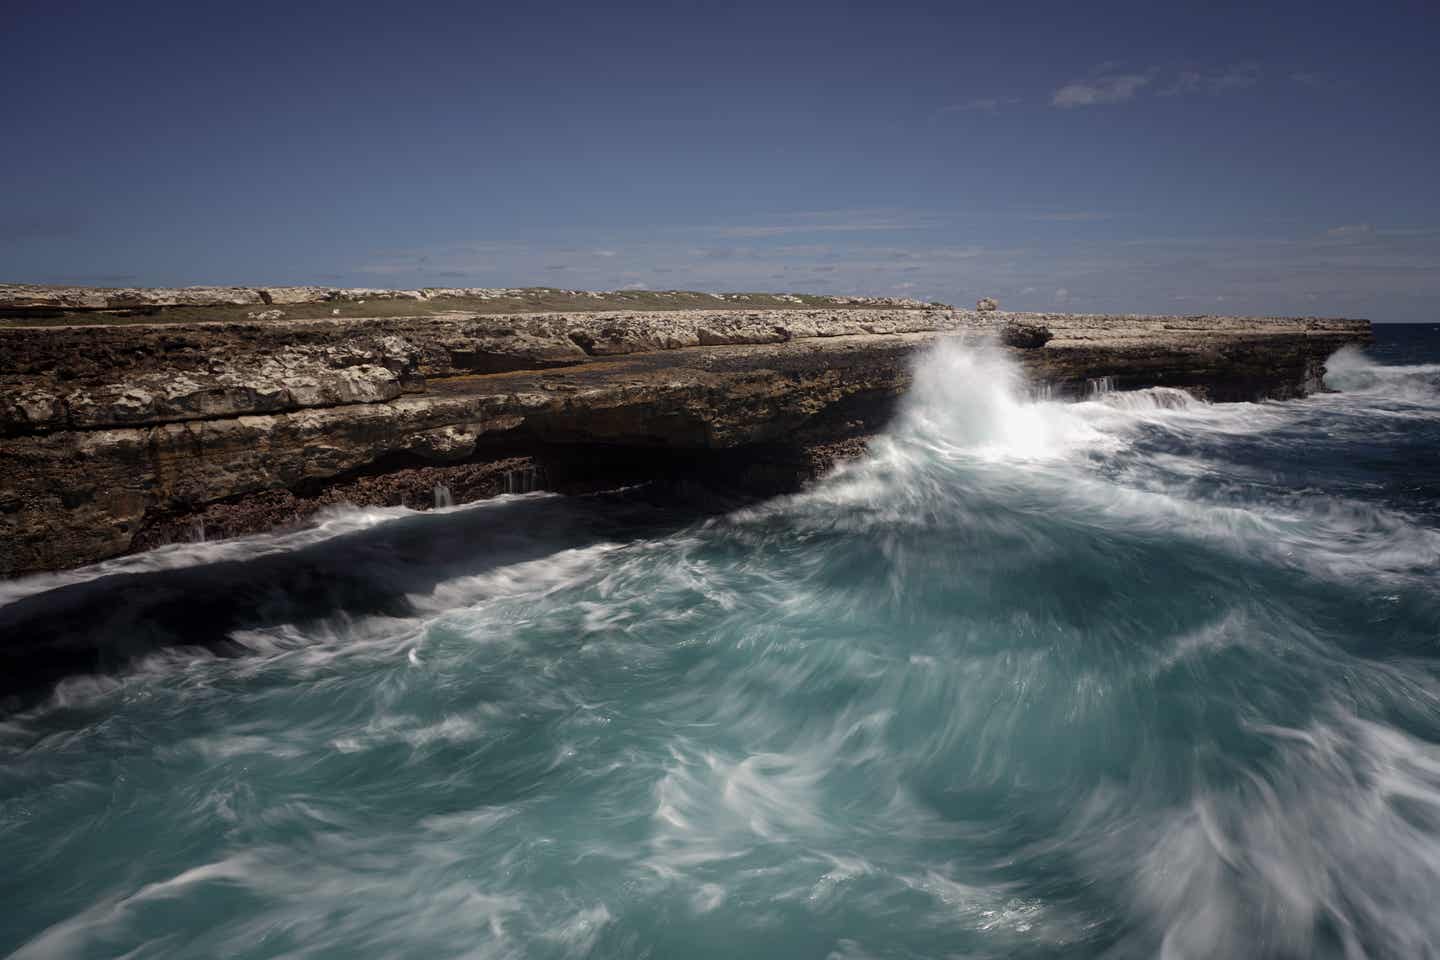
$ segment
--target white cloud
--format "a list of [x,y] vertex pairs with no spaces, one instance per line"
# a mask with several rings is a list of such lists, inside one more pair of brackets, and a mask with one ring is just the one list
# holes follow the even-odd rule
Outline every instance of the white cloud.
[[1370,224],[1352,224],[1334,227],[1325,231],[1326,237],[1337,239],[1356,239],[1372,237],[1375,233],[1375,228]]
[[1151,82],[1149,74],[1130,74],[1104,75],[1068,84],[1055,91],[1051,101],[1053,106],[1065,108],[1118,103],[1133,99],[1135,94]]
[[941,114],[963,112],[984,112],[991,113],[996,112],[1003,107],[1021,102],[1019,97],[982,97],[972,99],[961,103],[943,107],[937,112]]
[[1062,288],[1055,289],[1054,296],[1054,301],[1058,304],[1064,304],[1068,302],[1070,298],[1070,291],[1066,288]]
[[605,258],[611,258],[618,255],[618,251],[607,249],[598,249],[592,251],[594,256]]
[[766,224],[744,225],[720,228],[716,231],[719,235],[731,238],[766,238],[801,233],[833,232],[837,233],[904,230],[915,228],[916,224],[900,221],[882,221],[876,222],[826,223]]
[[[1064,108],[1119,103],[1131,100],[1156,79],[1157,69],[1142,73],[1113,73],[1114,65],[1109,63],[1098,66],[1089,78],[1072,82],[1056,90],[1051,99],[1052,106]],[[1252,87],[1261,80],[1263,73],[1259,64],[1248,62],[1211,69],[1182,69],[1170,84],[1158,91],[1163,96],[1200,93],[1221,93]]]
[[1060,211],[1024,215],[1024,220],[1047,222],[1091,222],[1102,221],[1111,219],[1111,215],[1102,213],[1081,211],[1073,212]]
[[1258,83],[1262,75],[1261,67],[1253,63],[1244,63],[1229,66],[1210,71],[1192,70],[1182,70],[1173,84],[1162,91],[1162,95],[1171,95],[1206,92],[1219,93],[1251,87]]

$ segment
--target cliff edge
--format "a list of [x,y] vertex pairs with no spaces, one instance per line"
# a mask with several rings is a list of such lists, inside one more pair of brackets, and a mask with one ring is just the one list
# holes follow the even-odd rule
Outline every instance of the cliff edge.
[[[184,538],[226,536],[297,523],[327,503],[430,505],[535,489],[579,492],[647,480],[701,479],[759,493],[785,489],[861,448],[863,438],[881,428],[909,383],[913,356],[939,336],[1001,335],[1033,382],[1072,394],[1100,381],[1120,389],[1169,384],[1218,401],[1293,396],[1318,388],[1324,360],[1339,346],[1369,339],[1369,322],[1358,320],[1021,314],[882,300],[744,294],[785,306],[740,306],[713,294],[715,307],[654,310],[604,309],[503,313],[468,310],[476,292],[425,295],[426,313],[403,309],[422,300],[313,290],[313,316],[274,315],[276,294],[237,304],[167,291],[119,298],[32,287],[0,287],[0,313],[12,318],[0,331],[0,543],[0,576],[71,567]],[[363,301],[389,304],[379,315],[349,316]],[[1021,328],[1048,331],[1049,337],[1009,337]],[[195,319],[197,309],[219,311],[215,320]]]

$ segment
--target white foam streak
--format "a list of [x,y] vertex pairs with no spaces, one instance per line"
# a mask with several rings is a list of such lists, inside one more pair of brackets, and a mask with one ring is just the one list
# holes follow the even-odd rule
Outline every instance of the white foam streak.
[[1335,353],[1326,363],[1325,383],[1330,388],[1344,393],[1374,396],[1432,406],[1440,401],[1440,364],[1402,365],[1387,365],[1375,363],[1357,346],[1346,346]]
[[[0,582],[0,607],[30,595],[111,575],[146,573],[190,567],[225,561],[241,561],[268,555],[287,552],[421,513],[406,507],[360,507],[349,505],[334,505],[320,509],[303,528],[213,540],[169,544],[143,552],[124,556],[68,571],[31,575]],[[492,509],[512,500],[539,498],[559,495],[537,493],[521,495],[508,495],[458,506],[449,506],[423,512],[429,514],[457,511]]]
[[[1047,502],[1057,517],[1091,518],[1159,536],[1179,534],[1283,566],[1342,581],[1358,576],[1415,576],[1440,564],[1440,532],[1393,511],[1324,493],[1290,492],[1279,498],[1246,482],[1243,467],[1216,463],[1194,454],[1184,456],[1136,450],[1147,429],[1223,445],[1226,440],[1288,430],[1315,402],[1208,404],[1172,387],[1104,393],[1079,404],[1032,400],[1013,362],[987,346],[951,340],[941,343],[919,363],[913,391],[890,434],[874,443],[868,460],[840,468],[826,481],[795,498],[757,511],[863,506],[869,518],[903,526],[933,522],[933,514],[986,523],[969,503],[1018,497]],[[1375,367],[1362,357],[1340,362],[1343,370]],[[1222,467],[1230,482],[1216,486]],[[937,473],[937,461],[952,469]]]
[[1384,957],[1428,956],[1440,938],[1440,921],[1429,907],[1432,891],[1440,887],[1440,842],[1432,828],[1440,815],[1440,750],[1339,707],[1307,729],[1260,727],[1255,731],[1278,742],[1278,767],[1265,779],[1249,772],[1237,782],[1202,789],[1186,806],[1156,815],[1142,813],[1135,798],[1103,793],[1073,821],[1065,842],[1086,850],[1095,878],[1130,889],[1135,922],[1153,930],[1164,957],[1247,956],[1258,941],[1268,944],[1268,954],[1305,956],[1331,952],[1316,940],[1327,930],[1340,941],[1343,956],[1361,955],[1360,941]]

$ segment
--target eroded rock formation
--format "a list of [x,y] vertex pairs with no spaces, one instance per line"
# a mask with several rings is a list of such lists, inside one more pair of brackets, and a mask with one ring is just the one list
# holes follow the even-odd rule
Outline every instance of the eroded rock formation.
[[1001,342],[1008,346],[1026,349],[1034,349],[1042,347],[1054,337],[1053,332],[1042,324],[1010,321],[999,326],[998,335]]
[[[1031,377],[1077,393],[1092,379],[1109,378],[1120,388],[1167,384],[1221,400],[1293,395],[1316,387],[1324,358],[1341,344],[1369,337],[1365,321],[1034,315],[915,306],[870,308],[851,303],[844,309],[708,310],[335,318],[0,328],[0,543],[0,575],[69,567],[156,545],[201,527],[214,537],[293,523],[331,502],[431,504],[437,483],[459,501],[535,487],[575,492],[658,477],[703,476],[755,490],[780,490],[862,448],[861,438],[879,429],[908,385],[913,356],[940,335],[996,335],[1010,343]],[[218,298],[232,306],[246,295],[226,290],[147,292],[151,298]],[[84,291],[34,292],[32,301],[85,301]],[[1044,331],[1019,344],[1005,330]],[[289,303],[273,289],[254,303]]]

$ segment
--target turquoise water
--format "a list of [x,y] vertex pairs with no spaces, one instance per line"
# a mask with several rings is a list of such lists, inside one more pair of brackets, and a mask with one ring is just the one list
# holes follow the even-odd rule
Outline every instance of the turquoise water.
[[1034,402],[1013,368],[978,345],[948,345],[923,359],[904,412],[869,456],[799,494],[701,522],[657,514],[627,499],[524,496],[429,514],[350,509],[301,534],[175,547],[81,573],[5,584],[0,603],[76,595],[94,600],[85,629],[244,645],[242,657],[169,649],[110,675],[67,679],[47,702],[0,720],[0,952],[22,957],[1422,957],[1440,952],[1440,333],[1382,328],[1369,356],[1349,349],[1330,363],[1331,394],[1283,403],[1208,405],[1167,389],[1103,395],[1083,403]]

